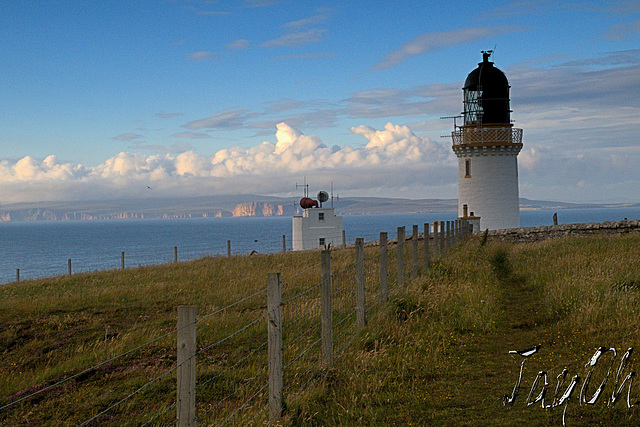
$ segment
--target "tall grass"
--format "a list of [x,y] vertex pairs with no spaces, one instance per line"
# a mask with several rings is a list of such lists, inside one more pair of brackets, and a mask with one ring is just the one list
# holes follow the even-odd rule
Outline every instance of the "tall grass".
[[[640,239],[638,235],[557,239],[533,244],[506,244],[476,236],[456,246],[436,260],[401,292],[394,286],[388,303],[381,307],[371,302],[378,298],[376,270],[378,248],[366,248],[368,323],[363,330],[346,329],[339,345],[345,349],[332,367],[303,378],[301,373],[313,362],[311,358],[285,374],[287,386],[282,425],[559,425],[561,412],[524,407],[523,400],[536,372],[543,369],[554,375],[564,367],[583,375],[585,363],[600,344],[622,348],[640,344]],[[283,301],[292,298],[319,283],[319,252],[307,252],[237,257],[209,257],[191,262],[22,282],[0,288],[0,406],[161,336],[168,336],[47,392],[0,412],[0,425],[76,425],[175,365],[176,306],[198,305],[198,344],[201,349],[262,315],[267,299],[261,294],[216,315],[209,314],[265,288],[267,272],[280,272],[283,278]],[[197,391],[202,425],[216,425],[234,401],[213,409],[208,403],[237,390],[246,379],[261,374],[265,359],[227,371],[238,359],[247,356],[257,340],[265,339],[266,323],[255,330],[198,357],[198,383],[207,384]],[[152,424],[167,425],[174,423],[175,377],[170,375],[99,420],[102,424],[139,425],[166,409]],[[291,335],[302,338],[284,352],[287,359],[302,350],[317,336],[308,332],[319,309],[318,293],[310,292],[285,308],[285,318],[293,320]],[[571,406],[568,412],[570,425],[591,425],[602,422],[618,425],[634,425],[636,414],[620,405],[608,410],[601,401],[596,407]],[[502,395],[510,391],[521,362],[506,352],[541,343],[542,351],[528,362],[520,398],[512,408],[502,407]],[[333,251],[333,272],[348,272],[336,282],[336,287],[350,286],[349,271],[354,261],[353,251]],[[258,404],[246,409],[245,425],[265,419]],[[407,278],[411,270],[411,247],[405,244]],[[334,308],[342,315],[352,309],[340,302]],[[390,264],[396,263],[394,250],[390,252]],[[390,269],[390,282],[396,280],[394,269]]]
[[[640,235],[567,238],[532,244],[507,244],[477,237],[458,246],[436,261],[428,273],[410,284],[404,294],[395,296],[382,313],[379,321],[369,325],[351,355],[327,375],[325,382],[290,404],[284,425],[561,425],[562,408],[551,410],[525,407],[524,401],[537,371],[547,370],[555,388],[555,376],[565,367],[584,378],[584,365],[601,345],[616,347],[620,352],[640,343],[637,278],[640,271]],[[593,407],[578,406],[579,389],[567,413],[568,425],[638,425],[636,409],[629,410],[622,404],[608,410],[605,396]],[[521,361],[507,354],[509,350],[524,349],[535,344],[542,344],[541,352],[528,362],[519,398],[512,408],[502,406],[502,396],[511,392]],[[633,398],[640,399],[640,391],[634,384]],[[612,391],[612,378],[604,395]]]

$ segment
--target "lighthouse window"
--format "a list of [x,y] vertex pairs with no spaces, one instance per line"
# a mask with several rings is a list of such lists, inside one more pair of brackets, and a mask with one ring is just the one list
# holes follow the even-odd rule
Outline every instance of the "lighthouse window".
[[319,238],[319,246],[322,247],[325,245],[325,238]]
[[482,91],[464,90],[464,108],[465,124],[480,124],[482,120],[483,110],[481,101],[482,99]]
[[471,163],[470,159],[465,159],[465,178],[470,178],[471,176]]
[[321,212],[319,213],[318,214],[318,220],[320,221],[324,221],[324,214],[325,213]]

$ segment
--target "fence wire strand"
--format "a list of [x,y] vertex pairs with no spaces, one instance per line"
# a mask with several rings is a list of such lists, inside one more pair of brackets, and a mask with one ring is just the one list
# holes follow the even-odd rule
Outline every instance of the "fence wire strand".
[[283,284],[289,282],[293,279],[313,269],[316,269],[320,267],[321,263],[317,263],[313,265],[312,265],[305,269],[296,273],[296,274],[287,277],[281,280]]
[[0,407],[0,411],[1,411],[23,401],[56,387],[80,376],[114,361],[118,359],[129,355],[141,349],[173,334],[180,330],[176,328],[176,329],[145,343],[138,346],[128,351],[113,357],[109,359],[68,377],[42,389],[21,398],[10,403]]
[[141,427],[144,427],[151,424],[151,422],[159,418],[175,407],[177,405],[178,401],[176,400],[170,405],[150,419],[145,422]]
[[[316,263],[280,281],[294,294],[281,302],[281,307],[290,307],[286,311],[288,320],[282,322],[282,329],[294,331],[284,345],[284,350],[291,348],[294,353],[287,356],[288,360],[282,369],[290,381],[284,381],[284,391],[297,386],[299,390],[304,390],[315,380],[320,378],[321,361],[320,357],[306,357],[324,340],[321,332],[319,338],[313,335],[319,332],[318,320],[321,313],[313,314],[321,303],[317,296],[308,298],[321,287],[323,282],[316,283],[304,289],[295,291],[294,279],[320,267],[323,263]],[[388,292],[394,294],[401,290],[400,281],[406,283],[428,270],[429,258],[435,258],[454,246],[456,237],[452,229],[451,236],[432,235],[432,241],[417,242],[424,239],[424,234],[418,232],[418,239],[413,239],[412,233],[406,235],[403,243],[394,238],[389,240],[386,253],[387,265]],[[337,358],[342,356],[358,335],[360,328],[355,328],[358,310],[355,306],[358,261],[346,261],[344,257],[339,257],[339,263],[347,266],[331,274],[332,283],[333,317],[334,350]],[[213,410],[218,408],[225,402],[242,392],[242,397],[233,400],[233,406],[240,405],[218,425],[226,425],[260,395],[265,392],[270,382],[260,384],[268,368],[266,364],[252,376],[238,383],[234,391],[217,400],[198,418],[202,420]],[[380,305],[383,290],[376,287],[378,283],[382,253],[364,249],[364,261],[365,313],[373,318],[381,311],[374,308]],[[0,411],[6,409],[119,359],[177,333],[177,328],[165,334],[32,393],[0,407]],[[267,340],[249,335],[247,339],[249,352],[227,367],[221,364],[222,371],[195,386],[191,392],[201,389],[244,364],[268,346]],[[77,426],[82,427],[88,425],[165,378],[181,366],[177,364]],[[266,319],[268,314],[265,309],[258,317],[226,336],[197,350],[193,357],[198,356],[238,336]],[[266,293],[268,288],[262,288],[254,293],[203,316],[196,320],[196,324]],[[176,400],[147,420],[142,426],[149,425],[177,406],[180,400]],[[267,410],[265,403],[253,416],[252,423]],[[304,302],[296,306],[291,303],[304,298]],[[401,265],[405,276],[398,276]],[[303,325],[305,318],[314,324]],[[243,351],[238,351],[233,357],[239,356]],[[373,240],[379,243],[377,234]],[[301,314],[292,317],[298,310]],[[251,349],[255,343],[260,345]]]
[[203,387],[215,380],[219,378],[226,373],[233,369],[237,367],[259,351],[265,348],[269,344],[265,341],[262,345],[254,349],[244,357],[236,362],[234,365],[228,367],[221,372],[211,378],[200,384],[196,387]]
[[314,285],[306,290],[299,293],[282,302],[282,305],[285,305],[296,299],[297,299],[311,292],[316,289],[317,289],[321,286],[321,282],[315,285]]
[[196,356],[207,351],[212,348],[218,346],[224,342],[238,335],[242,332],[253,326],[263,319],[267,317],[267,313],[265,312],[256,319],[251,322],[240,329],[216,342],[205,347],[201,349],[195,354]]
[[240,300],[226,306],[215,311],[196,320],[196,323],[200,322],[210,317],[228,309],[238,305],[267,291],[267,288],[264,288]]
[[[182,364],[176,366],[145,384],[137,389],[133,392],[94,416],[93,417],[78,425],[78,427],[83,427],[94,421],[114,408],[137,394],[151,385],[157,382],[165,377],[179,368]],[[187,361],[185,360],[183,364]]]

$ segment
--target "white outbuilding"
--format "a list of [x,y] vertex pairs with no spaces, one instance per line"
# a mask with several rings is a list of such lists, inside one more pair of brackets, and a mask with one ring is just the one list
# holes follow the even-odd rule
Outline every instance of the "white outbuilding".
[[339,246],[343,244],[343,225],[342,216],[335,216],[335,209],[332,207],[322,207],[322,203],[327,200],[326,193],[322,191],[317,195],[321,205],[318,205],[318,201],[305,197],[300,200],[300,205],[303,209],[302,216],[293,216],[292,223],[292,250],[304,250]]

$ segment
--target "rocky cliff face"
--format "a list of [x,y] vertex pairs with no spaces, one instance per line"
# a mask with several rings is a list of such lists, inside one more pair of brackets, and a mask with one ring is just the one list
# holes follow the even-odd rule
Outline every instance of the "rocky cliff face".
[[41,209],[27,209],[15,212],[0,212],[0,221],[4,222],[17,220],[26,221],[54,221],[58,219],[56,214],[53,210],[46,208]]
[[236,206],[232,212],[233,217],[248,216],[255,216],[259,217],[270,216],[282,216],[284,213],[284,209],[283,205],[275,205],[270,203],[256,202],[249,202],[236,205]]

